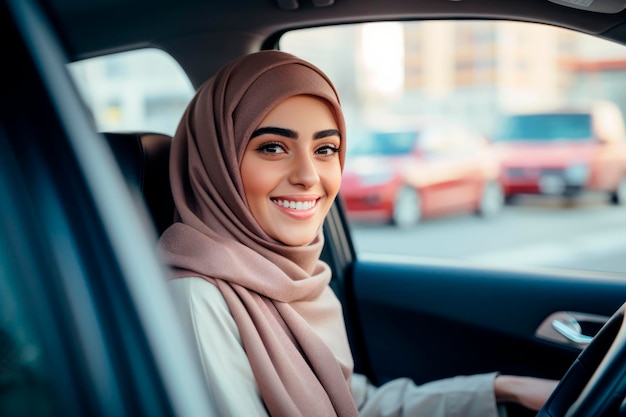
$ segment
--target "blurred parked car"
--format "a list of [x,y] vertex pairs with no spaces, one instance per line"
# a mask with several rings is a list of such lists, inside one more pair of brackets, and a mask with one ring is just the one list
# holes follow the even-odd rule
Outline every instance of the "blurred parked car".
[[349,217],[356,220],[367,220],[388,221],[400,227],[414,226],[421,218],[461,212],[475,212],[484,216],[493,216],[502,208],[503,196],[498,180],[499,172],[498,165],[494,155],[483,137],[465,128],[449,126],[443,127],[422,126],[409,128],[385,129],[372,129],[354,141],[354,147],[349,151],[341,191]]
[[607,193],[611,202],[615,204],[624,204],[626,200],[626,138],[623,119],[620,111],[613,103],[605,102],[578,108],[562,108],[551,111],[543,112],[512,114],[505,117],[495,137],[502,160],[502,182],[506,197],[510,201],[515,195],[524,194],[562,195],[570,198],[586,191],[597,191]]

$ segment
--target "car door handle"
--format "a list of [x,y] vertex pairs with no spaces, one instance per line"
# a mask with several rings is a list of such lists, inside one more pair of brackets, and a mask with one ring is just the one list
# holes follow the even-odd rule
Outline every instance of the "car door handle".
[[581,349],[587,346],[591,341],[596,333],[609,318],[605,316],[567,311],[560,311],[552,314],[544,320],[535,332],[535,336],[541,339],[556,343]]
[[592,341],[593,336],[583,335],[581,326],[575,318],[571,317],[571,320],[560,319],[556,319],[552,320],[551,324],[553,328],[567,339],[574,343],[583,345],[587,345]]

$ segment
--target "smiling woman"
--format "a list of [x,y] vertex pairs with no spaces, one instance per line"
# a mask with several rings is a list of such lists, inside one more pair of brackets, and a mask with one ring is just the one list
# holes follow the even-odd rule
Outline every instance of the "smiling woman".
[[[314,410],[320,415],[357,415],[347,382],[351,375],[352,360],[338,300],[328,285],[331,275],[328,266],[319,260],[323,242],[320,225],[337,192],[344,155],[339,142],[345,135],[345,128],[337,94],[327,77],[312,65],[285,53],[267,51],[245,57],[228,65],[202,86],[188,107],[173,141],[171,171],[172,189],[179,221],[166,230],[160,240],[161,255],[175,270],[176,279],[171,283],[183,316],[194,331],[211,388],[218,394],[220,411],[222,415],[299,416]],[[312,217],[299,219],[283,202],[303,197],[310,201],[316,200]],[[308,119],[305,113],[295,115],[284,106],[291,103],[299,110],[312,111],[315,117]],[[281,242],[291,242],[290,228],[301,223],[296,245]],[[318,132],[338,130],[339,135],[326,137]],[[278,206],[272,199],[282,200],[283,206]],[[328,147],[336,148],[337,152],[327,153]]]
[[171,180],[178,221],[164,232],[159,242],[163,259],[174,269],[173,292],[185,322],[195,337],[211,390],[216,394],[223,415],[294,416],[360,416],[382,417],[391,414],[444,416],[451,407],[462,410],[466,416],[498,416],[498,402],[516,402],[535,410],[540,408],[557,381],[486,374],[452,378],[420,386],[403,377],[377,388],[355,370],[340,303],[329,285],[332,272],[320,258],[323,242],[322,226],[339,190],[345,155],[345,126],[339,99],[330,80],[316,67],[291,55],[276,51],[263,51],[233,61],[202,86],[186,110],[173,142]]

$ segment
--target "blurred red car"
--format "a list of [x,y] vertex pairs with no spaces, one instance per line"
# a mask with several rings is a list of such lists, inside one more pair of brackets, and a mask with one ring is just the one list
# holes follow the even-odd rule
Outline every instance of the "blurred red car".
[[611,103],[598,103],[582,108],[570,108],[551,111],[508,115],[504,118],[501,126],[494,138],[496,148],[499,152],[502,163],[502,184],[507,200],[521,194],[561,195],[569,198],[588,191],[599,191],[607,194],[613,204],[626,204],[626,137],[622,115],[619,109]]
[[401,227],[408,227],[417,224],[421,218],[441,215],[456,212],[475,212],[485,216],[491,216],[499,212],[503,204],[503,194],[500,186],[498,162],[484,137],[462,128],[448,126],[437,128],[425,128],[370,130],[352,140],[348,154],[340,193],[350,220],[370,220],[390,222]]

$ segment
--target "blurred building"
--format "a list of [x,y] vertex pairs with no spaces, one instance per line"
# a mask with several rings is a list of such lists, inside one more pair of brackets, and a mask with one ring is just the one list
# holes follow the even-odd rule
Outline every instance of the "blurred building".
[[401,100],[395,102],[394,112],[403,114],[444,115],[461,123],[466,123],[486,132],[492,128],[499,114],[503,112],[562,104],[585,98],[601,98],[615,101],[626,111],[626,100],[620,93],[625,87],[619,73],[625,71],[626,56],[622,47],[604,40],[580,35],[568,30],[537,24],[489,21],[433,21],[408,23],[404,25],[405,58],[404,83],[405,93]]
[[146,49],[86,60],[68,65],[69,69],[88,108],[92,111],[97,127],[101,131],[146,130],[173,135],[184,111],[194,92],[192,85],[178,64],[168,55],[162,51],[154,49]]

